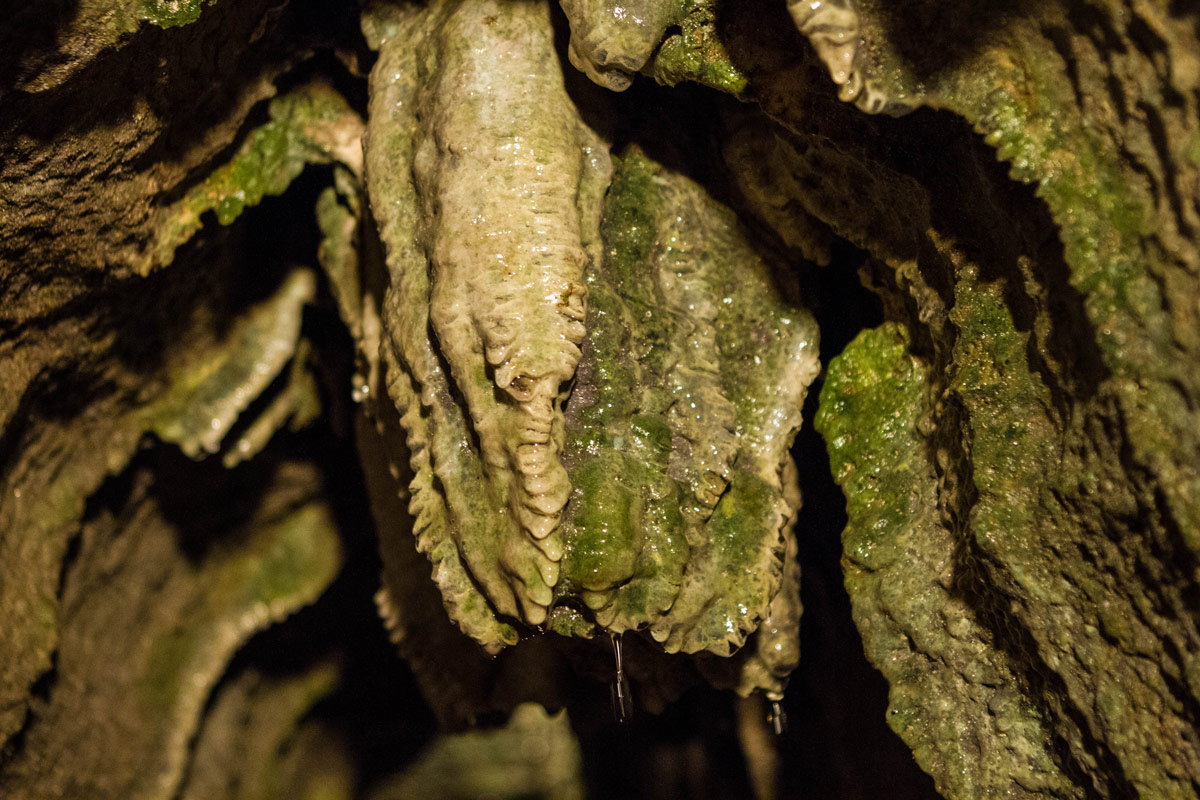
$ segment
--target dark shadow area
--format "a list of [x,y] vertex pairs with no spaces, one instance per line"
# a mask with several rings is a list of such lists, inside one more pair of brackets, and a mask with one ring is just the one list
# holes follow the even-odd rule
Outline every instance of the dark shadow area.
[[[204,216],[205,228],[178,250],[172,266],[154,271],[149,277],[110,281],[90,298],[89,335],[99,341],[113,337],[107,356],[115,358],[133,371],[153,381],[167,366],[167,358],[183,356],[191,343],[222,339],[249,308],[270,298],[293,268],[304,264],[315,268],[315,254],[320,235],[313,221],[317,194],[331,182],[329,168],[307,168],[282,196],[268,196],[257,206],[249,207],[229,226],[218,225],[211,211]],[[261,407],[269,400],[270,392],[255,402]]]
[[0,5],[0,97],[16,85],[61,62],[55,46],[60,29],[78,12],[79,0],[40,0],[34,3],[23,0],[4,0]]
[[223,684],[248,667],[279,676],[295,675],[312,665],[332,660],[340,669],[338,688],[315,706],[309,715],[329,726],[348,747],[358,769],[360,790],[406,766],[437,733],[436,722],[406,664],[399,658],[377,614],[373,595],[378,587],[380,566],[366,492],[352,442],[335,436],[330,428],[323,425],[291,439],[292,454],[322,464],[327,497],[332,501],[342,537],[345,560],[341,573],[317,602],[256,637],[239,652],[227,670]]
[[[820,378],[806,397],[802,427],[792,448],[804,501],[795,526],[802,574],[801,662],[791,681],[784,701],[790,729],[777,741],[784,764],[781,797],[809,800],[830,800],[885,797],[907,800],[933,800],[938,797],[931,779],[918,768],[909,749],[887,726],[887,682],[865,659],[862,642],[851,618],[850,600],[843,585],[841,562],[841,533],[846,523],[844,496],[833,480],[825,443],[813,426],[821,384]],[[826,367],[860,331],[882,323],[880,298],[859,284],[856,267],[865,256],[844,243],[836,248],[831,266],[809,272],[802,284],[802,295],[821,326],[821,366]]]
[[[1097,344],[1098,336],[1088,317],[1082,293],[1072,285],[1059,233],[1046,202],[1037,196],[1036,187],[1009,179],[1007,165],[959,118],[945,111],[927,114],[922,128],[930,132],[925,149],[917,146],[916,132],[907,132],[910,144],[896,166],[918,178],[929,189],[932,222],[939,232],[952,238],[969,261],[980,266],[979,279],[1000,285],[1016,331],[1030,335],[1026,355],[1030,366],[1051,392],[1063,425],[1070,405],[1083,406],[1092,400],[1109,373]],[[956,276],[951,273],[941,279],[952,282]]]
[[635,709],[632,720],[624,725],[614,721],[609,688],[606,684],[578,679],[572,689],[572,701],[568,709],[583,751],[584,776],[590,798],[693,798],[697,800],[739,800],[752,797],[737,734],[733,694],[704,687],[693,688],[658,715]]
[[865,20],[866,26],[877,25],[882,38],[896,48],[898,54],[918,80],[928,80],[938,73],[972,59],[995,33],[1011,21],[1031,13],[1025,0],[993,0],[969,5],[939,2],[935,0],[907,0],[907,2],[870,4],[871,15]]

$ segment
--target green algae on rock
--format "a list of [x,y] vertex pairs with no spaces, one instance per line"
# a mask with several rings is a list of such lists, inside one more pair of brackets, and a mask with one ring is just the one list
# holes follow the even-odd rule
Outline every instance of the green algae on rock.
[[[936,478],[924,455],[925,444],[916,429],[926,412],[928,368],[910,354],[907,331],[895,323],[861,333],[830,365],[815,423],[828,443],[834,476],[846,493],[848,521],[843,538],[845,579],[868,656],[891,682],[887,722],[912,747],[920,766],[936,778],[940,790],[949,797],[992,797],[1010,795],[1015,788],[1049,797],[1079,797],[1046,742],[1049,727],[1036,708],[1020,700],[1018,663],[995,645],[995,636],[970,602],[953,591],[955,535],[937,515]],[[954,703],[929,703],[933,697],[954,697]],[[887,615],[874,613],[875,606],[888,609]]]
[[139,16],[148,22],[161,28],[168,28],[193,23],[199,18],[205,6],[214,4],[217,0],[140,0]]
[[564,591],[578,592],[601,626],[617,632],[645,627],[669,651],[730,653],[756,627],[779,588],[786,522],[793,512],[784,498],[788,446],[797,428],[804,390],[816,374],[815,327],[807,313],[784,302],[769,270],[743,240],[731,213],[711,200],[700,187],[632,150],[623,158],[604,210],[605,258],[589,270],[589,335],[567,414],[565,460],[575,488],[565,534]]
[[[1182,154],[1198,111],[1195,16],[1148,4],[1085,4],[1097,27],[1080,29],[1073,14],[1053,3],[1021,15],[998,15],[987,31],[947,14],[943,36],[976,36],[952,64],[939,69],[924,61],[922,104],[954,111],[970,122],[1019,180],[1033,184],[1057,230],[1062,267],[1042,252],[1022,256],[1008,282],[1031,298],[1018,302],[985,270],[954,259],[952,336],[935,343],[949,361],[945,400],[931,416],[939,448],[958,439],[940,459],[946,474],[941,504],[958,517],[990,599],[980,604],[1017,643],[1031,688],[1019,700],[1042,708],[1044,727],[1020,733],[1030,747],[1057,743],[1064,769],[1090,777],[1062,793],[1098,792],[1101,796],[1194,797],[1200,777],[1195,705],[1200,699],[1195,592],[1200,535],[1200,437],[1194,398],[1200,386],[1195,366],[1200,335],[1195,315],[1179,310],[1196,302],[1200,256],[1185,232],[1197,230],[1197,169]],[[951,796],[973,796],[961,785]]]
[[[224,780],[213,739],[249,692],[236,677],[210,700],[211,724],[191,738],[217,675],[246,635],[321,590],[337,561],[331,523],[310,470],[286,512],[261,514],[201,557],[169,548],[175,530],[142,467],[123,474],[147,432],[239,480],[274,433],[319,413],[300,319],[323,287],[303,268],[224,308],[221,242],[233,241],[246,207],[286,189],[307,162],[335,165],[316,214],[329,290],[360,350],[354,397],[364,402],[358,441],[383,535],[384,572],[379,608],[433,702],[469,719],[491,664],[445,615],[488,646],[626,632],[627,648],[738,654],[736,658],[666,659],[645,669],[686,664],[720,685],[777,691],[795,660],[798,577],[788,519],[798,504],[786,452],[816,341],[731,214],[695,184],[635,147],[614,159],[563,90],[547,7],[529,2],[370,3],[363,27],[381,55],[370,92],[372,209],[389,250],[390,294],[380,291],[368,218],[355,185],[361,122],[331,88],[302,87],[273,102],[264,126],[241,126],[320,36],[280,49],[294,4],[79,0],[18,10],[0,62],[14,67],[0,190],[6,334],[0,408],[7,471],[0,478],[0,728],[7,790],[60,794],[100,776],[96,794],[178,795],[180,753],[189,746]],[[1200,48],[1189,3],[1110,2],[959,4],[906,0],[759,2],[561,0],[572,31],[568,57],[598,84],[620,90],[639,72],[669,86],[689,79],[749,101],[702,131],[720,144],[734,188],[783,245],[839,270],[847,243],[867,254],[863,275],[884,298],[886,324],[861,335],[830,367],[818,421],[846,496],[845,577],[868,656],[891,684],[889,721],[947,797],[1195,797],[1198,778],[1200,473],[1198,277]],[[63,772],[88,716],[138,729],[135,759]],[[128,588],[150,608],[142,630],[120,618]],[[407,537],[404,486],[411,476],[420,554]],[[304,685],[282,698],[289,727],[311,697]],[[54,37],[19,38],[48,9]],[[157,604],[152,578],[165,572],[177,595]],[[256,558],[290,518],[289,546]],[[128,479],[137,502],[106,506]],[[131,667],[108,682],[104,666],[121,655]],[[903,121],[861,115],[918,108]],[[149,332],[161,353],[129,344]],[[275,741],[269,728],[248,763]]]
[[731,61],[715,28],[715,9],[712,0],[643,0],[636,2],[605,0],[560,0],[572,28],[569,55],[572,64],[599,85],[615,91],[622,91],[630,86],[636,73],[643,72],[661,84],[673,86],[682,81],[689,80],[736,95],[746,87],[746,78]]
[[[834,41],[815,42],[818,57],[835,72],[865,55],[864,83],[901,106],[951,110],[983,136],[974,137],[948,115],[904,121],[853,119],[830,105],[790,54],[749,51],[750,94],[782,125],[765,137],[746,132],[763,121],[732,125],[725,152],[756,212],[786,240],[797,207],[876,258],[863,270],[882,297],[888,318],[905,324],[926,367],[927,398],[909,420],[913,463],[934,485],[888,501],[892,521],[916,532],[933,513],[948,533],[906,534],[916,575],[929,564],[955,592],[946,596],[881,591],[850,569],[846,582],[871,661],[886,675],[905,721],[896,727],[947,797],[1017,793],[1046,797],[1196,796],[1200,744],[1195,738],[1200,636],[1195,620],[1200,444],[1196,411],[1199,328],[1196,323],[1200,172],[1191,156],[1199,81],[1194,10],[1141,3],[1025,4],[978,13],[939,4],[861,2],[841,30],[859,35],[854,59]],[[881,634],[928,606],[958,618],[957,593],[967,600],[976,623],[953,627],[981,644],[981,670],[963,670],[957,688],[910,666],[920,657],[955,662],[956,633],[922,622],[884,649]],[[875,485],[847,480],[846,559],[854,563],[870,525],[854,518],[856,505],[874,500]],[[858,406],[859,417],[826,429],[881,431],[888,405]],[[992,670],[1008,671],[1017,690],[984,715],[978,698],[991,694]],[[996,156],[1009,164],[1009,176],[1032,186],[1026,194],[990,163]],[[948,728],[933,695],[956,711],[959,729]],[[922,31],[938,31],[931,47],[912,45]],[[1017,708],[1026,722],[998,722]],[[846,441],[828,440],[836,462]],[[968,758],[954,742],[976,742]],[[815,21],[796,3],[801,26]],[[930,147],[930,161],[912,155]]]
[[747,85],[747,78],[732,61],[716,28],[716,12],[712,0],[688,0],[682,4],[682,12],[677,23],[678,31],[669,31],[651,60],[641,70],[662,85],[673,86],[683,81],[688,80],[737,96],[741,95]]
[[156,242],[140,267],[143,272],[170,263],[175,250],[194,235],[203,225],[202,215],[212,211],[221,225],[229,225],[248,206],[257,205],[265,196],[282,194],[308,164],[336,163],[360,173],[362,159],[359,143],[362,133],[362,121],[349,107],[342,95],[325,83],[317,82],[301,86],[269,103],[269,121],[251,131],[233,158],[216,169],[178,201],[161,211]]
[[[371,23],[382,52],[374,73],[367,156],[368,183],[393,282],[382,309],[387,390],[400,411],[412,454],[412,503],[419,549],[429,554],[448,610],[464,631],[492,650],[515,642],[521,629],[543,626],[566,635],[645,630],[668,651],[731,654],[767,616],[791,621],[799,614],[794,572],[781,592],[789,526],[797,501],[788,454],[806,387],[818,370],[815,326],[749,244],[732,212],[712,200],[700,186],[633,149],[625,155],[602,207],[611,168],[606,144],[580,121],[563,88],[545,4],[507,5],[444,3],[420,12],[398,10]],[[534,273],[568,281],[522,294],[504,285],[541,262]],[[778,691],[795,660],[764,666],[751,686]],[[794,625],[774,624],[777,652],[796,654]],[[500,37],[489,49],[467,49],[459,40],[466,30],[477,40]]]
[[[309,466],[285,464],[265,488],[260,506],[244,509],[245,498],[233,501],[236,480],[216,492],[192,489],[196,499],[218,504],[203,520],[192,520],[193,534],[209,548],[204,554],[185,554],[187,540],[162,497],[168,494],[145,467],[133,471],[131,497],[125,506],[105,510],[81,526],[78,561],[66,573],[55,653],[57,690],[40,705],[24,731],[25,746],[0,767],[0,783],[15,797],[93,796],[175,798],[190,757],[190,747],[211,692],[235,652],[256,633],[314,600],[332,580],[341,563],[341,548],[330,510],[319,498],[319,479]],[[127,747],[113,748],[111,741],[96,742],[90,732],[99,719],[125,733]]]

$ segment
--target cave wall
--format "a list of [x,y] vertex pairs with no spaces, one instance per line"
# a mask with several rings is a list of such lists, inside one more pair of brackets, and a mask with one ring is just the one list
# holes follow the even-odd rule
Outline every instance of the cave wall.
[[[665,162],[733,210],[764,252],[793,265],[821,326],[871,318],[853,292],[840,308],[831,271],[854,271],[884,308],[840,353],[825,349],[816,423],[847,505],[841,565],[865,655],[890,686],[886,719],[945,797],[1195,797],[1200,790],[1200,419],[1200,251],[1200,16],[1187,2],[1005,2],[974,9],[929,0],[836,2],[832,29],[782,2],[643,4],[666,20],[633,69],[631,100],[600,106],[627,120],[618,136],[654,141],[638,128],[690,132]],[[202,796],[237,783],[279,797],[317,784],[351,797],[354,749],[306,714],[346,682],[347,663],[312,658],[287,676],[236,659],[252,639],[327,593],[372,526],[345,509],[344,486],[322,466],[354,438],[345,428],[365,366],[352,352],[368,333],[352,299],[371,287],[355,271],[379,255],[362,181],[367,72],[373,59],[352,9],[333,14],[317,2],[61,0],[0,11],[0,788],[10,796]],[[604,4],[573,3],[555,23],[561,51],[579,21]],[[229,776],[221,751],[256,740],[244,779]],[[593,66],[597,51],[578,48],[562,65]],[[637,95],[651,81],[673,89]]]

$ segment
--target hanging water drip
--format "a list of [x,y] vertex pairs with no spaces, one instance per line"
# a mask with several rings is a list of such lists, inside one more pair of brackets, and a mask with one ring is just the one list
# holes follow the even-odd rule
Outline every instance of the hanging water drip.
[[633,711],[632,699],[629,684],[623,669],[621,637],[617,634],[611,634],[615,663],[615,674],[611,689],[611,695],[614,718],[618,723],[624,724],[631,719]]
[[767,715],[767,722],[771,727],[775,735],[779,736],[786,732],[787,728],[787,718],[782,706],[783,694],[767,693],[767,699],[770,705],[770,709]]

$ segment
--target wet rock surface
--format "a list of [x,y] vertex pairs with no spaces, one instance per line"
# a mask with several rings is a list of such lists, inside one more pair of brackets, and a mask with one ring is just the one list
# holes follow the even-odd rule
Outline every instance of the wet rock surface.
[[[561,775],[538,761],[498,769],[538,796],[670,794],[929,797],[933,790],[883,724],[886,720],[943,797],[1195,797],[1200,789],[1200,419],[1200,278],[1200,54],[1196,10],[1183,3],[1006,3],[979,9],[924,1],[562,3],[373,3],[334,11],[314,2],[76,2],[0,11],[0,794],[17,797],[388,796],[476,740],[442,740],[403,773],[436,729],[513,722],[471,753],[521,735],[583,759]],[[779,694],[805,645],[784,702],[794,728],[764,750],[754,710],[702,685]],[[624,729],[610,722],[611,632],[621,634],[636,720]],[[480,781],[503,759],[481,757]]]

